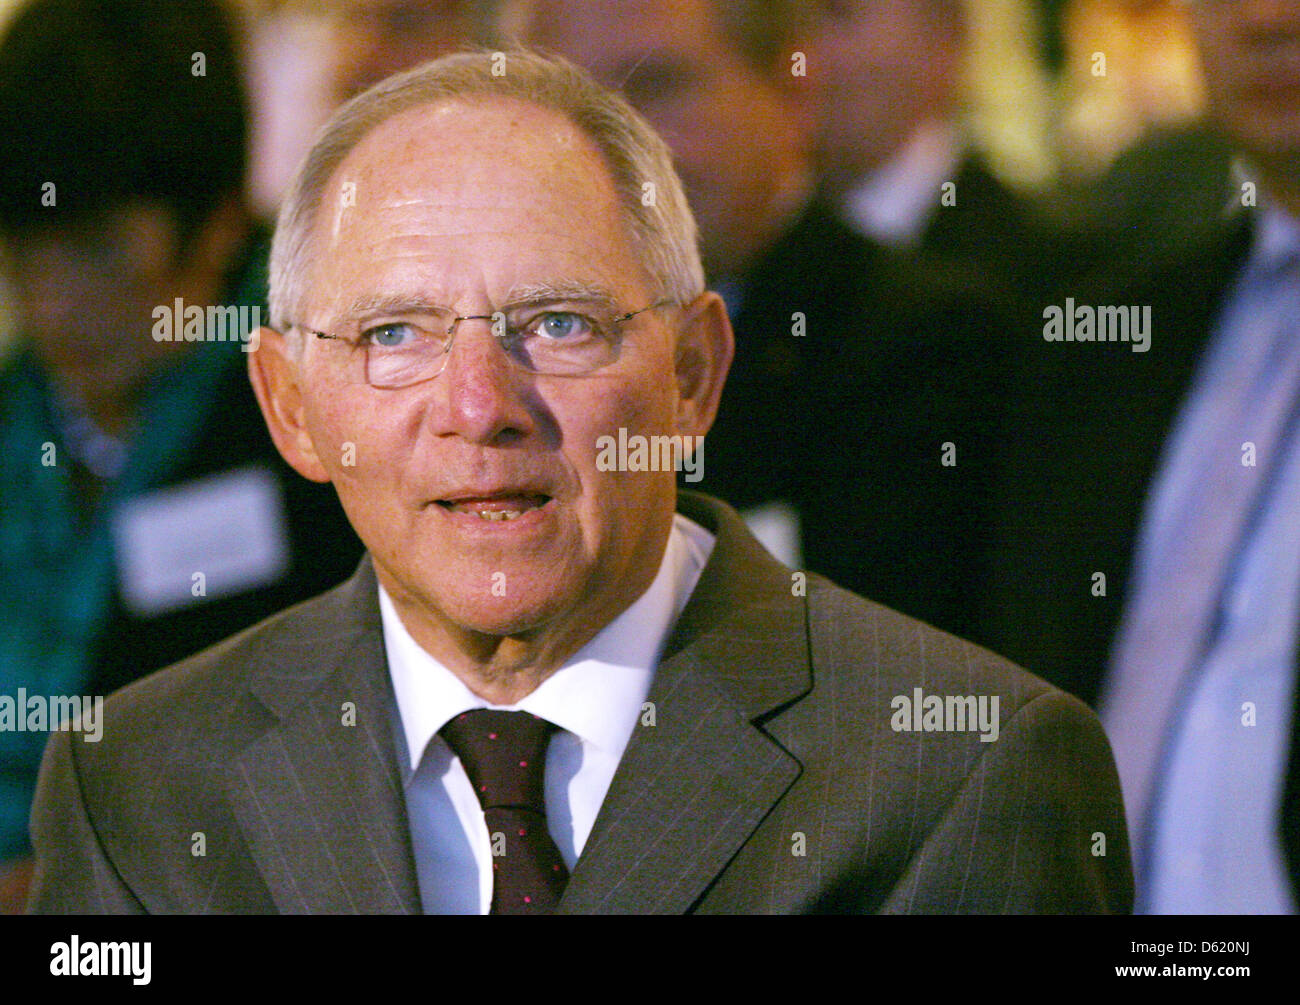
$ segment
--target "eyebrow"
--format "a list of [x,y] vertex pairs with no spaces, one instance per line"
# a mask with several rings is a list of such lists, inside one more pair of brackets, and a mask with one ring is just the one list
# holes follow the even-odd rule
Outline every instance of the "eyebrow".
[[395,292],[381,292],[361,295],[352,302],[343,314],[343,318],[352,319],[371,314],[420,312],[449,310],[446,305],[440,304],[421,295]]
[[619,301],[611,289],[599,283],[567,279],[553,281],[545,281],[516,284],[507,294],[503,308],[508,309],[535,303],[569,301],[589,303],[611,308]]
[[[519,283],[509,290],[504,302],[498,309],[506,311],[538,303],[572,301],[611,307],[618,303],[618,299],[608,287],[598,282],[586,282],[574,279]],[[350,320],[374,314],[393,314],[452,311],[451,307],[418,294],[394,292],[378,292],[359,296],[347,308],[341,319]]]

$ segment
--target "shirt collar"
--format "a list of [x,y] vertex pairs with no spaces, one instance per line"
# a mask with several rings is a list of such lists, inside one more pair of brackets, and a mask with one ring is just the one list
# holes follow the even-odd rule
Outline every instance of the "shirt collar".
[[417,768],[430,742],[446,722],[462,712],[479,707],[529,711],[605,751],[620,757],[636,724],[669,633],[694,588],[715,543],[713,534],[677,513],[659,570],[649,588],[560,668],[515,706],[496,706],[485,701],[417,643],[407,631],[382,584],[378,588],[385,647],[411,770]]
[[944,182],[954,181],[964,148],[959,131],[950,123],[931,120],[922,124],[896,154],[844,196],[841,205],[843,215],[867,237],[888,245],[918,244],[932,215],[939,205],[939,189]]

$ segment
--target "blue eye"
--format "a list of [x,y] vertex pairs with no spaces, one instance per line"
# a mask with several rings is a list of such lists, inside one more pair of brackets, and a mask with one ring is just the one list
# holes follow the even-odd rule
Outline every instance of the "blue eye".
[[548,312],[539,316],[533,326],[537,333],[553,340],[575,340],[592,334],[592,323],[582,315],[570,312]]
[[377,347],[388,348],[397,348],[415,340],[418,335],[412,325],[399,322],[378,325],[365,330],[361,335],[362,339]]

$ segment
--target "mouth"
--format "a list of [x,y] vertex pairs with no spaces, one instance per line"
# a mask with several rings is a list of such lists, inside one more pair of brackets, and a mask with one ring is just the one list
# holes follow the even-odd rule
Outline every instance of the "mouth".
[[508,522],[516,520],[542,509],[552,501],[552,496],[541,493],[505,491],[498,493],[468,495],[436,500],[437,505],[450,513],[486,522]]

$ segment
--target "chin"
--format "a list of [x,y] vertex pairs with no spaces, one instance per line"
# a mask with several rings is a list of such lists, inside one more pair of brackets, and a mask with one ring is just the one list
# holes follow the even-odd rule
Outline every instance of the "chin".
[[561,597],[555,595],[535,598],[502,597],[496,598],[475,595],[449,597],[441,607],[441,613],[452,623],[462,629],[485,635],[500,637],[522,636],[543,628],[562,614],[567,605]]

